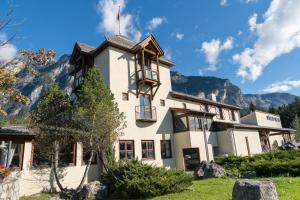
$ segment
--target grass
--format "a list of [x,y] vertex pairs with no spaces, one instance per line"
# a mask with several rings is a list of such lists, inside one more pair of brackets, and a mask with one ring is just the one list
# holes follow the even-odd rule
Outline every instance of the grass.
[[[233,179],[208,179],[206,180],[194,181],[191,190],[189,191],[161,196],[153,198],[152,200],[182,200],[180,199],[189,200],[231,200],[231,193],[235,180]],[[292,178],[294,177],[278,177],[276,178],[270,178],[276,186],[277,192],[280,200],[295,200],[300,199],[300,188],[299,190],[300,182],[300,177]],[[21,200],[48,200],[48,194],[41,194],[40,196],[22,197]]]

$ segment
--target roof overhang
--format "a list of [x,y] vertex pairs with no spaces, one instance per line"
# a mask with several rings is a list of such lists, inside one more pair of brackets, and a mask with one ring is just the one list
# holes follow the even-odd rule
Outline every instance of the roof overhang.
[[0,141],[7,141],[11,140],[16,141],[31,141],[35,136],[32,132],[32,131],[23,127],[22,128],[18,127],[3,127],[1,128],[0,129]]
[[170,108],[172,112],[186,114],[197,114],[203,116],[213,117],[215,114],[207,112],[202,112],[204,111],[190,109],[180,108],[179,108],[172,107]]
[[231,105],[217,102],[202,98],[191,95],[186,94],[178,92],[171,91],[170,93],[171,97],[175,98],[189,101],[199,103],[208,104],[217,106],[221,106],[225,108],[228,108],[236,110],[240,110],[240,108],[236,106]]

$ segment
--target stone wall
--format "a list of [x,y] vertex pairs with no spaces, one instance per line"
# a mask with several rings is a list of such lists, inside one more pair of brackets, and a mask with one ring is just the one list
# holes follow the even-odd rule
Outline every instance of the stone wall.
[[0,200],[18,200],[19,198],[19,180],[15,178],[9,177],[6,178],[0,181]]

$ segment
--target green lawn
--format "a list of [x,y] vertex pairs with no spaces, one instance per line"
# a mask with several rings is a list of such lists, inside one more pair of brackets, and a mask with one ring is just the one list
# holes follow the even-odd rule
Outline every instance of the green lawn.
[[[235,180],[233,179],[206,179],[208,180],[193,181],[193,185],[191,190],[179,193],[166,195],[154,198],[152,200],[182,200],[180,199],[188,200],[231,200],[231,193]],[[275,183],[276,187],[280,200],[295,200],[300,199],[300,177],[295,178],[287,177],[289,178],[283,177],[278,178],[269,178]],[[22,198],[20,200],[47,200],[49,195],[41,195],[41,196]]]

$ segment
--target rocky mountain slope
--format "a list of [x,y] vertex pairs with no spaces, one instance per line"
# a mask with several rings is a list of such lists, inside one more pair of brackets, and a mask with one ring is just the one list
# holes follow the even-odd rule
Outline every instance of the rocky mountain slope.
[[[286,93],[256,94],[243,94],[239,87],[233,84],[227,79],[223,79],[215,77],[195,76],[185,76],[176,72],[171,72],[172,86],[173,90],[185,93],[202,97],[206,97],[212,93],[216,94],[218,101],[226,103],[240,106],[243,108],[247,108],[250,102],[254,102],[259,108],[267,108],[274,105],[275,107],[292,102],[295,97],[296,96]],[[36,105],[46,87],[52,82],[56,82],[63,90],[70,94],[72,89],[72,83],[73,81],[69,74],[73,68],[69,63],[70,55],[63,55],[58,60],[51,63],[44,67],[39,67],[36,76],[32,77],[24,67],[23,63],[20,59],[16,59],[6,66],[9,70],[14,70],[18,77],[18,87],[24,95],[30,97],[30,101],[28,105],[14,104],[9,104],[0,100],[0,104],[5,105],[6,109],[10,115],[19,115],[26,114],[28,111],[33,109]]]
[[30,75],[28,71],[25,67],[21,59],[16,59],[11,62],[5,67],[15,72],[17,76],[17,87],[22,93],[30,98],[30,102],[26,105],[19,104],[15,104],[4,102],[0,102],[0,103],[5,105],[6,110],[8,111],[9,115],[19,115],[26,114],[28,111],[33,109],[40,98],[42,93],[48,85],[52,82],[56,82],[60,88],[64,90],[70,94],[72,89],[72,84],[73,80],[69,75],[73,67],[69,64],[69,60],[70,56],[68,55],[63,55],[56,61],[54,61],[46,66],[37,68],[37,75],[35,76]]
[[296,96],[288,93],[280,93],[258,94],[243,94],[240,88],[232,83],[227,79],[223,79],[215,77],[197,76],[185,76],[177,72],[172,72],[171,75],[172,86],[173,90],[194,95],[201,97],[208,97],[206,96],[213,93],[217,96],[217,101],[240,106],[242,108],[247,108],[252,101],[258,108],[267,109],[271,106],[277,107],[282,105],[291,103]]

